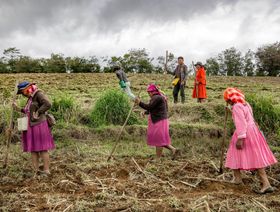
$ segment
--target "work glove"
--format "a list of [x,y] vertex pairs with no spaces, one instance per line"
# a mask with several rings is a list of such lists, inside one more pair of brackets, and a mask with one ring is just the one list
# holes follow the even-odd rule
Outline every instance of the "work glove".
[[126,84],[125,81],[121,80],[119,83],[121,88],[126,88]]

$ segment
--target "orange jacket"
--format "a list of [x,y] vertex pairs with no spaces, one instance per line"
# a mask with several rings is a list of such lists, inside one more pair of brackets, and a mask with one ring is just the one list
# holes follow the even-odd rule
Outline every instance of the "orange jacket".
[[206,85],[206,73],[204,67],[202,67],[198,69],[196,75],[196,81],[200,83],[201,84]]

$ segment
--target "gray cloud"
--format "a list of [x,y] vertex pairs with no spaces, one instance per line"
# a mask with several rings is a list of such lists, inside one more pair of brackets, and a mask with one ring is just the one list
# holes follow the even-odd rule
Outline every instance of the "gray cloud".
[[117,32],[130,26],[131,23],[138,23],[140,28],[142,23],[151,23],[149,22],[160,24],[167,23],[171,23],[175,21],[181,20],[185,21],[190,20],[192,16],[206,13],[210,12],[215,9],[217,5],[231,5],[235,4],[238,0],[172,0],[174,1],[166,0],[110,0],[101,9],[98,15],[100,25],[98,26],[101,30]]
[[[53,9],[53,5],[54,1],[13,1],[5,0],[1,2],[0,12],[2,17],[0,20],[1,31],[0,32],[2,36],[13,32],[14,31],[22,31],[27,33],[34,32],[38,26],[53,24],[56,20],[56,15]],[[62,8],[64,4],[58,3],[57,7]]]
[[280,0],[274,0],[172,0],[53,0],[0,0],[0,12],[1,16],[0,23],[0,51],[6,48],[14,46],[20,48],[24,54],[35,56],[47,56],[53,52],[59,52],[68,55],[86,56],[95,54],[99,56],[117,54],[122,54],[131,48],[147,48],[155,56],[159,55],[167,49],[189,57],[207,57],[233,45],[243,50],[249,48],[253,49],[260,44],[277,41],[280,33]]
[[96,12],[103,3],[99,1],[81,0],[78,1],[74,0],[16,0],[1,0],[0,11],[1,16],[0,23],[0,36],[6,36],[11,33],[16,32],[20,32],[29,34],[34,33],[39,29],[49,28],[53,28],[60,25],[71,31],[80,27],[90,27],[83,24],[87,23],[94,24]]
[[63,27],[69,30],[73,30],[81,27],[86,28],[91,31],[92,28],[97,29],[97,33],[118,32],[127,28],[133,23],[142,24],[152,22],[159,24],[181,20],[189,20],[193,15],[201,13],[206,13],[212,10],[219,4],[233,4],[238,0],[207,0],[176,0],[172,1],[168,0],[107,0],[103,1],[93,0],[35,0],[2,0],[0,8],[1,19],[0,24],[1,29],[0,34],[2,37],[10,33],[17,32],[21,32],[31,34],[42,28],[51,28],[64,23]]

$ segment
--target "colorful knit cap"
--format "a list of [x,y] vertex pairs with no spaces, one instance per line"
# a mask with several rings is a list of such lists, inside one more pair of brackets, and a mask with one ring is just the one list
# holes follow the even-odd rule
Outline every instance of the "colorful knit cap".
[[224,92],[224,97],[225,101],[228,101],[229,100],[234,103],[240,103],[244,104],[246,103],[244,94],[243,93],[243,92],[235,88],[227,88]]

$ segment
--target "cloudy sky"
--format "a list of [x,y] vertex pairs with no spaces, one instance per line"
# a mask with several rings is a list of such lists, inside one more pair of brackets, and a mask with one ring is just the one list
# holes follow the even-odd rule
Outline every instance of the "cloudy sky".
[[62,53],[67,56],[86,56],[95,55],[99,57],[104,56],[121,55],[133,48],[146,48],[151,55],[155,57],[165,54],[166,49],[172,52],[177,56],[182,55],[187,61],[196,60],[202,60],[215,55],[225,49],[233,46],[243,51],[250,49],[255,50],[258,46],[280,40],[280,0],[275,0],[0,0],[0,52],[9,47],[18,47],[23,54],[35,57],[49,57],[51,53]]

